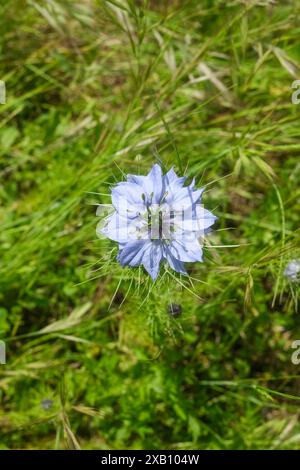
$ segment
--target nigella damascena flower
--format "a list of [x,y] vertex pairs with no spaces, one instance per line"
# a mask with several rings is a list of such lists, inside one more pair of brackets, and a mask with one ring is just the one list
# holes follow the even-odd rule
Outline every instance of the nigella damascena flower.
[[300,280],[300,260],[293,260],[289,262],[285,269],[284,274],[291,282],[299,282]]
[[201,239],[217,218],[200,204],[203,189],[195,189],[193,181],[189,186],[184,186],[186,178],[177,176],[173,168],[164,175],[159,165],[155,164],[147,176],[133,175],[127,175],[127,181],[118,183],[112,190],[111,194],[114,211],[108,218],[105,226],[100,232],[108,238],[119,243],[118,260],[122,266],[133,266],[143,265],[154,281],[157,278],[161,261],[167,262],[171,268],[180,273],[186,274],[183,262],[193,262],[202,261],[202,250]]

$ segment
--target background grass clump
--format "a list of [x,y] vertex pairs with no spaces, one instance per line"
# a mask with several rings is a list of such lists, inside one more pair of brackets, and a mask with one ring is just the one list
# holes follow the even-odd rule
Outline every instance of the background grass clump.
[[[300,367],[291,362],[292,342],[300,337],[300,320],[297,311],[297,284],[287,281],[283,272],[289,260],[300,258],[299,241],[299,131],[300,105],[292,104],[292,82],[300,76],[300,0],[230,0],[142,1],[7,0],[0,4],[0,79],[6,82],[7,103],[0,105],[0,338],[6,342],[7,364],[0,366],[0,446],[4,449],[52,449],[71,448],[94,449],[295,449],[300,447],[299,401]],[[173,273],[163,273],[154,285],[141,270],[122,269],[115,261],[116,247],[111,242],[97,239],[95,203],[109,203],[109,185],[123,178],[123,173],[146,172],[159,157],[167,168],[178,165],[176,148],[188,177],[207,187],[203,203],[219,217],[218,224],[206,243],[205,263],[189,266],[190,281]],[[175,318],[168,314],[169,303],[181,304],[182,314]]]

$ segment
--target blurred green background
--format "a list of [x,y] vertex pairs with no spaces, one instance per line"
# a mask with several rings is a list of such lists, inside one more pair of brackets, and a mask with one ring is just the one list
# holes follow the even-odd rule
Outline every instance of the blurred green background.
[[[0,79],[6,83],[7,101],[0,108],[0,338],[6,343],[7,363],[0,366],[0,445],[2,449],[251,449],[300,448],[299,402],[300,366],[291,363],[292,342],[300,337],[300,321],[297,312],[297,285],[283,275],[288,261],[299,257],[299,105],[292,103],[293,83],[300,75],[300,0],[238,0],[140,0],[0,0]],[[110,186],[123,178],[123,173],[146,173],[159,156],[167,168],[177,164],[176,146],[189,178],[195,177],[198,186],[207,185],[203,203],[220,218],[205,247],[205,262],[189,266],[190,279],[164,272],[154,284],[141,269],[122,269],[115,260],[116,244],[96,238],[96,203],[109,203]],[[174,318],[167,310],[171,302],[181,305],[182,314]]]

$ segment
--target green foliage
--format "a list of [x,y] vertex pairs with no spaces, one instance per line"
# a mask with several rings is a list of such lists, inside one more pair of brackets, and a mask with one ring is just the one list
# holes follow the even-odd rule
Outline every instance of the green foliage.
[[[292,83],[300,72],[298,2],[198,0],[181,1],[87,0],[7,0],[0,5],[0,79],[6,81],[7,103],[0,106],[0,339],[6,340],[7,365],[0,365],[0,448],[167,449],[220,449],[299,448],[300,428],[298,421],[299,366],[291,364],[292,342],[300,337],[300,323],[297,311],[297,287],[282,275],[288,260],[299,258],[299,106],[292,104]],[[96,238],[96,203],[109,203],[109,187],[129,172],[146,172],[159,157],[166,167],[182,168],[200,184],[207,186],[203,203],[219,217],[218,225],[206,242],[205,263],[189,266],[189,279],[165,270],[154,285],[141,269],[122,269],[115,260],[116,245]],[[168,312],[168,305],[173,302],[182,306],[182,315],[173,318]]]

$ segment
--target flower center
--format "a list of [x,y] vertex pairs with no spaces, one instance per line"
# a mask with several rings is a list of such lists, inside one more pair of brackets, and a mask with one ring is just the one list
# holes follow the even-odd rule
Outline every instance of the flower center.
[[162,210],[154,211],[152,211],[148,209],[147,212],[148,233],[150,237],[151,240],[160,239],[164,238],[163,237],[163,214]]

